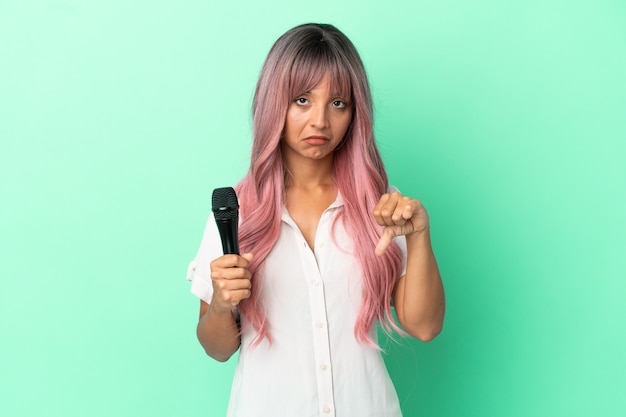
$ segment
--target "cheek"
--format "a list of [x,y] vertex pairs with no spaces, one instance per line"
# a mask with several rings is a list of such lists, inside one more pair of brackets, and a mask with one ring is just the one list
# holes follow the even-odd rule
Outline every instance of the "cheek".
[[291,115],[288,112],[285,119],[285,123],[283,129],[283,133],[284,135],[288,135],[293,131],[294,127],[293,118],[289,116]]
[[352,120],[351,114],[347,114],[349,115],[343,115],[336,125],[337,129],[337,134],[343,138],[343,137],[346,133],[349,127]]
[[291,110],[287,112],[285,123],[285,130],[298,130],[303,123],[304,118],[302,112],[301,112]]

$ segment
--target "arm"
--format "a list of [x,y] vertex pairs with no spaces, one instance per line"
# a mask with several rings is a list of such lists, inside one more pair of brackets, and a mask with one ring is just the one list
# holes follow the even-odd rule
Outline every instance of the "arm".
[[427,212],[419,201],[403,196],[398,192],[391,194],[386,194],[382,196],[374,211],[374,215],[378,223],[385,227],[382,237],[376,248],[376,253],[380,255],[385,252],[394,236],[406,235],[407,247],[407,267],[406,274],[397,281],[393,293],[393,300],[399,322],[408,334],[423,341],[430,341],[439,334],[442,328],[445,311],[445,299],[443,286],[430,240],[429,223]]
[[221,362],[227,361],[240,346],[240,332],[233,311],[240,301],[250,296],[251,280],[251,274],[246,268],[253,257],[249,253],[242,256],[234,255],[225,255],[211,262],[211,276],[214,290],[211,305],[201,300],[200,317],[197,327],[197,336],[206,353],[213,358]]
[[445,311],[445,299],[443,287],[439,272],[430,241],[429,230],[417,233],[406,236],[407,242],[407,268],[406,275],[400,278],[396,284],[393,293],[394,304],[399,322],[409,334],[423,341],[430,341],[441,332]]

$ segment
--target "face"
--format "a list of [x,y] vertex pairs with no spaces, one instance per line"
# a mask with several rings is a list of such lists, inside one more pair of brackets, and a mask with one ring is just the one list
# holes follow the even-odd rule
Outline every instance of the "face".
[[324,77],[322,81],[312,89],[303,93],[295,98],[288,107],[282,141],[283,158],[289,163],[305,160],[322,160],[326,158],[331,158],[334,151],[341,142],[349,127],[352,116],[352,104],[347,97],[343,97],[336,92],[331,91],[328,77]]

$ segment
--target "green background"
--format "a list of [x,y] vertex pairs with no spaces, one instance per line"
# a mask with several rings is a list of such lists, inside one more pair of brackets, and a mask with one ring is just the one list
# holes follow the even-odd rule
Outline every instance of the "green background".
[[617,0],[438,1],[370,2],[360,0],[302,2],[126,1],[0,0],[0,416],[222,416],[225,412],[235,360],[222,365],[207,358],[194,337],[199,305],[185,280],[186,264],[195,255],[210,206],[211,189],[234,183],[246,172],[250,145],[250,108],[255,81],[265,56],[275,39],[294,25],[310,21],[333,22],[355,42],[369,71],[376,107],[376,133],[393,185],[424,202],[431,215],[433,240],[446,286],[448,308],[444,332],[432,343],[404,340],[399,344],[385,341],[386,359],[407,417],[626,416],[626,4]]

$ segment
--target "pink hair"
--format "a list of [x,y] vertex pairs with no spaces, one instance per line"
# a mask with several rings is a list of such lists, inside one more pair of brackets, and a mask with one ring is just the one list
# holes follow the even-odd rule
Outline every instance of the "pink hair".
[[[321,24],[305,24],[291,29],[279,38],[269,52],[258,81],[253,104],[253,144],[249,172],[237,186],[242,221],[239,230],[241,252],[253,252],[255,257],[250,267],[253,274],[254,288],[259,288],[264,280],[262,265],[278,238],[280,231],[284,189],[285,170],[282,159],[280,140],[289,103],[300,94],[313,88],[328,74],[338,91],[351,98],[353,105],[352,121],[344,140],[334,154],[334,180],[344,200],[344,208],[339,217],[354,240],[355,254],[362,267],[363,281],[363,299],[354,330],[356,338],[370,344],[374,344],[369,335],[372,326],[377,320],[385,331],[399,330],[392,319],[391,310],[392,291],[401,271],[401,254],[397,245],[392,244],[383,256],[375,256],[374,249],[382,230],[373,219],[372,212],[381,195],[387,191],[388,181],[385,169],[374,139],[372,99],[364,67],[356,50],[348,38],[333,26]],[[256,344],[266,337],[271,343],[271,337],[263,306],[257,295],[259,291],[253,291],[251,297],[240,303],[240,310],[246,321],[257,330]]]

